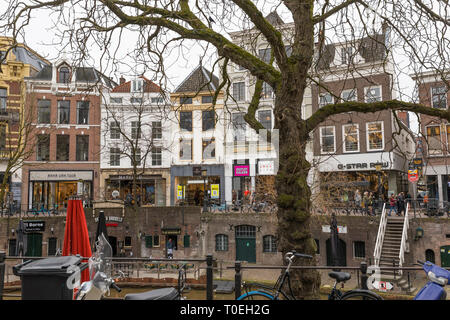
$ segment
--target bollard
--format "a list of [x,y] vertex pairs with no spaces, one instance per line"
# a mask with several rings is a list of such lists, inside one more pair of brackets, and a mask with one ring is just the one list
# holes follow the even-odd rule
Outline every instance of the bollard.
[[241,284],[242,280],[241,267],[241,262],[237,261],[236,263],[235,261],[235,297],[236,299],[241,296]]
[[6,256],[5,252],[0,252],[0,300],[3,300],[4,278],[5,272],[5,258]]
[[367,274],[367,263],[365,262],[361,262],[360,266],[361,276],[361,289],[365,289],[366,290],[368,289],[367,282],[368,277]]
[[206,258],[207,267],[206,274],[206,300],[213,300],[213,256],[211,255],[207,255]]

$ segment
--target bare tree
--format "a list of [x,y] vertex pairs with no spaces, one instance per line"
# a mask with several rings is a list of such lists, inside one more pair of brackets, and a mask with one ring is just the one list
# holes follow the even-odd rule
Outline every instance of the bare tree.
[[[11,1],[2,18],[4,32],[12,32],[14,36],[22,36],[35,10],[50,10],[56,20],[61,41],[78,52],[79,58],[91,58],[92,46],[96,45],[105,61],[116,66],[120,41],[129,36],[136,37],[136,45],[130,53],[140,56],[142,63],[155,66],[154,70],[167,77],[164,61],[174,51],[182,52],[195,42],[207,53],[213,47],[225,64],[231,62],[246,69],[257,79],[255,92],[249,109],[258,108],[260,93],[259,87],[263,81],[273,88],[275,95],[274,111],[275,119],[275,128],[279,130],[279,169],[276,179],[279,231],[279,247],[284,254],[291,249],[314,255],[315,246],[310,230],[311,193],[307,183],[307,175],[311,165],[306,159],[305,148],[311,132],[321,123],[331,116],[347,112],[372,113],[384,110],[414,112],[450,120],[450,112],[418,104],[409,95],[399,95],[400,99],[373,102],[343,101],[327,104],[316,111],[307,119],[302,119],[301,108],[308,85],[312,82],[321,85],[315,66],[328,54],[326,50],[327,39],[354,39],[375,34],[383,26],[388,26],[392,31],[393,41],[407,59],[406,65],[398,62],[395,69],[397,80],[408,68],[413,70],[426,69],[440,70],[442,76],[448,75],[449,59],[448,33],[450,4],[446,1],[435,2],[418,0],[392,2],[371,0],[267,1],[234,0],[230,1],[194,1],[181,0],[147,1],[127,1],[105,0],[90,2],[71,0],[41,1]],[[255,29],[267,40],[273,54],[273,65],[234,43],[226,36],[231,31]],[[303,271],[295,274],[295,288],[298,295],[305,298],[318,295],[320,277],[316,271]],[[292,36],[287,43],[274,23],[264,18],[265,14],[275,10],[282,11],[286,17],[292,21]],[[257,131],[263,127],[250,111],[245,119],[250,126]],[[389,51],[394,49],[381,43],[381,50]],[[286,53],[285,44],[291,45],[291,55]],[[229,81],[219,88],[229,91]],[[315,263],[302,261],[298,263],[311,264]]]

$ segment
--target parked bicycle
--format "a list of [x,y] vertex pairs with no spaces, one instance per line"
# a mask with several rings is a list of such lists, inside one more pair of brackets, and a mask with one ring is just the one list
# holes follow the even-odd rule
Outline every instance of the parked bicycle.
[[28,217],[30,213],[31,214],[34,216],[37,216],[41,214],[42,213],[43,215],[48,214],[48,216],[54,215],[58,215],[59,213],[58,209],[58,205],[54,204],[53,208],[47,209],[43,203],[41,203],[39,207],[39,205],[33,205],[32,209],[27,211],[26,214]]
[[[238,297],[237,300],[278,300],[282,299],[289,300],[297,300],[291,288],[290,275],[290,269],[295,258],[299,258],[312,259],[313,257],[309,255],[297,253],[294,251],[286,253],[285,258],[288,263],[285,271],[281,274],[273,287],[268,286],[261,284],[256,284],[248,285],[244,283],[244,287],[247,292]],[[383,300],[379,295],[368,290],[360,289],[351,290],[343,293],[337,288],[337,284],[348,280],[352,277],[349,273],[343,272],[330,272],[329,276],[335,280],[334,286],[328,297],[328,300]],[[289,292],[288,294],[283,288],[287,281]],[[250,289],[252,286],[259,287],[259,289],[255,290]]]

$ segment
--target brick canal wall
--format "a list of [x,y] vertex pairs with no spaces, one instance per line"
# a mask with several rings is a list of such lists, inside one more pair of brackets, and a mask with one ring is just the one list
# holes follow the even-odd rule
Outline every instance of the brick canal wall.
[[[225,261],[236,261],[236,249],[237,245],[236,226],[253,226],[255,231],[255,253],[256,263],[267,265],[281,265],[281,253],[263,252],[263,237],[276,234],[277,220],[275,215],[267,214],[211,213],[201,214],[201,207],[147,207],[134,211],[130,209],[114,208],[104,208],[108,226],[108,235],[114,238],[116,255],[126,256],[162,258],[166,256],[165,245],[168,237],[176,237],[177,249],[174,253],[174,258],[203,258],[208,254],[213,254],[215,258]],[[373,255],[380,217],[370,218],[359,216],[338,216],[337,221],[343,232],[338,236],[346,243],[346,266],[359,266],[361,261],[373,262]],[[410,251],[405,256],[408,265],[418,260],[425,260],[425,250],[433,250],[437,264],[441,264],[440,247],[450,244],[450,220],[446,218],[411,219],[409,234]],[[65,216],[47,217],[26,217],[24,221],[45,221],[45,228],[37,233],[42,234],[42,256],[48,255],[49,243],[53,237],[59,249],[63,247]],[[330,225],[330,216],[313,216],[311,223],[312,234],[319,244],[318,265],[327,265],[327,241],[330,236],[326,226]],[[8,239],[17,239],[18,217],[3,218],[0,221],[0,250],[9,254]],[[93,214],[92,209],[85,209],[87,223],[92,243],[96,233],[98,209]],[[216,251],[216,238],[219,234],[228,236],[227,251]],[[354,246],[355,241],[364,242],[365,258],[355,257]],[[414,241],[416,227],[420,226],[424,231],[424,237]],[[159,244],[155,242],[154,235],[159,239]],[[148,242],[149,236],[152,236],[152,242]]]

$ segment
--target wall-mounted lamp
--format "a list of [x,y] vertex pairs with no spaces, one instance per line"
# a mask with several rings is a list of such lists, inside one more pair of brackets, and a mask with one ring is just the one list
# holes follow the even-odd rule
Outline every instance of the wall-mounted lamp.
[[15,234],[15,229],[11,229],[12,236],[16,235]]
[[54,228],[52,226],[50,230],[53,236],[54,233]]
[[422,229],[420,226],[416,229],[415,238],[415,240],[417,240],[423,237],[424,233],[423,227]]

